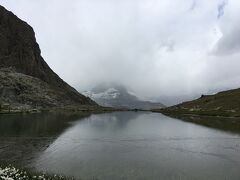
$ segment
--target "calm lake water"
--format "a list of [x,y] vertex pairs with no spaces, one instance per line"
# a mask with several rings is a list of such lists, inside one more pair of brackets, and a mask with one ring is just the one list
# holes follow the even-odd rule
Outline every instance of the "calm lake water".
[[11,163],[39,171],[46,171],[49,173],[56,173],[83,179],[98,179],[102,180],[129,179],[152,179],[202,179],[219,180],[223,179],[240,180],[240,136],[222,131],[209,128],[168,117],[158,113],[126,112],[111,113],[95,115],[59,114],[8,115],[0,115],[0,161]]

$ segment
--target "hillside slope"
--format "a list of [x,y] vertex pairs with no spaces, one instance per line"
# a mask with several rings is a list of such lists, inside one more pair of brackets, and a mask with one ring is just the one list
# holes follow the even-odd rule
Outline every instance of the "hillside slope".
[[[41,105],[46,106],[81,105],[96,105],[96,103],[89,98],[84,96],[79,93],[65,82],[55,73],[51,69],[44,60],[41,55],[41,52],[38,44],[37,44],[34,32],[31,26],[30,26],[25,22],[21,20],[11,12],[0,6],[0,71],[6,71],[1,73],[0,94],[0,101],[2,104],[5,103],[24,104],[33,106],[37,106]],[[48,88],[47,92],[50,88],[52,93],[46,94],[38,92],[39,95],[43,94],[42,98],[46,100],[43,104],[35,103],[35,96],[37,94],[32,91],[33,95],[30,92],[28,102],[20,98],[22,91],[14,95],[14,98],[9,96],[9,99],[5,94],[6,90],[10,86],[12,86],[11,81],[16,84],[17,82],[19,87],[25,85],[21,84],[25,81],[19,81],[18,75],[27,81],[32,78],[36,83],[38,80],[38,84],[46,84],[43,86]],[[37,83],[31,85],[36,88],[45,92],[46,89],[37,87]],[[57,99],[59,100],[53,103],[50,99],[48,103],[46,97]],[[9,84],[5,81],[2,80],[5,78],[9,80]],[[5,96],[3,98],[3,93]]]
[[222,116],[240,116],[240,89],[233,89],[235,90],[231,90],[220,92],[214,95],[203,95],[198,99],[192,101],[186,102],[161,110],[163,112],[173,114],[192,114],[201,115]]

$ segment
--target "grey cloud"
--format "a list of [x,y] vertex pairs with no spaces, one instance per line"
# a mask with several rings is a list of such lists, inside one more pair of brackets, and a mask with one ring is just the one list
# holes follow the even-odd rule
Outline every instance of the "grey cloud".
[[224,11],[226,4],[227,6],[227,1],[224,1],[218,5],[218,13],[217,17],[218,19],[222,17],[224,15]]
[[189,11],[192,11],[196,8],[197,4],[196,0],[193,0],[190,8],[189,7]]
[[[153,0],[134,0],[130,1],[106,0],[43,0],[39,1],[27,0],[1,0],[1,4],[29,23],[34,29],[44,58],[54,71],[69,83],[80,91],[86,90],[102,82],[118,82],[126,86],[144,99],[162,99],[170,104],[189,99],[208,92],[212,89],[219,90],[238,86],[234,81],[240,74],[236,69],[240,64],[239,59],[240,55],[236,53],[239,49],[239,31],[235,29],[238,25],[238,0],[229,0],[229,4],[219,7],[219,19],[216,18],[216,8],[223,0],[187,0],[175,1],[163,0],[159,1]],[[216,26],[221,30],[223,37],[217,43],[215,47],[215,54],[220,56],[213,56],[208,54],[210,48],[217,38],[213,31]],[[190,6],[193,11],[186,13]],[[227,66],[230,70],[223,70]],[[229,51],[234,49],[235,54]],[[227,54],[222,57],[221,53]]]
[[224,13],[224,8],[226,8],[226,12],[224,17],[222,17],[219,21],[219,25],[222,35],[222,36],[218,41],[215,46],[212,53],[218,56],[228,56],[234,54],[238,54],[240,50],[240,31],[239,18],[236,18],[240,16],[239,7],[240,4],[235,1],[229,1],[228,5],[229,6],[225,7],[227,3],[224,1],[220,6],[219,4],[220,11],[223,11],[222,14]]
[[222,55],[226,56],[237,53],[240,53],[240,27],[237,27],[231,31],[227,34],[224,35],[219,41],[216,46],[215,52],[215,55],[222,56]]

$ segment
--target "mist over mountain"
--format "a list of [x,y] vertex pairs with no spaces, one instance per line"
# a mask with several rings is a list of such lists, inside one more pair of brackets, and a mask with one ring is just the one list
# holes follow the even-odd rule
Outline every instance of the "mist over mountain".
[[114,83],[103,83],[96,86],[89,91],[84,91],[83,93],[98,103],[99,105],[109,107],[121,108],[140,109],[148,110],[152,109],[156,109],[165,107],[162,103],[158,102],[145,101],[136,96],[133,92],[130,92],[127,88],[120,84]]
[[86,179],[107,180],[156,180],[160,179],[167,180],[177,179],[186,180],[198,179],[207,180],[240,180],[240,43],[240,0],[0,0],[0,180],[23,180],[27,179],[50,180]]
[[64,0],[20,0],[1,0],[1,4],[29,23],[34,29],[37,40],[40,45],[44,59],[57,74],[80,92],[90,88],[95,84],[107,81],[117,82],[134,91],[138,97],[148,100],[154,100],[159,97],[159,101],[171,105],[195,98],[214,90],[214,93],[228,89],[238,88],[240,84],[240,60],[240,28],[239,21],[240,13],[239,9],[240,5],[240,0],[185,0],[177,1],[163,0],[159,1],[151,0],[124,0],[120,1],[114,0],[74,0],[70,1]]

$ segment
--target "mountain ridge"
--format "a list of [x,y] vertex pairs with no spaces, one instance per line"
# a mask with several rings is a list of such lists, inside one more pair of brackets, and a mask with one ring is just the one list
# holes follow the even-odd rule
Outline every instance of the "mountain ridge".
[[[39,79],[38,80],[39,85],[43,82],[47,84],[52,91],[56,92],[55,103],[48,103],[46,97],[43,103],[44,105],[49,104],[52,106],[77,105],[88,105],[93,106],[98,105],[89,98],[81,94],[72,87],[65,82],[50,68],[41,55],[41,51],[35,37],[35,33],[32,27],[25,22],[20,19],[15,15],[0,5],[0,69],[3,70],[1,77],[2,78],[0,86],[0,99],[1,103],[17,103],[24,104],[24,96],[22,100],[18,98],[19,95],[25,93],[24,90],[13,93],[13,97],[9,99],[8,97],[2,98],[5,91],[10,88],[14,92],[20,88],[22,81],[16,80],[18,74],[22,74],[27,76],[22,76],[23,79],[25,77],[29,84],[31,80],[28,76]],[[8,78],[12,83],[6,84],[3,78]],[[34,91],[28,92],[34,96],[36,95]],[[18,102],[14,102],[14,98],[19,99]],[[37,83],[34,79],[35,84],[32,86],[36,87]],[[39,104],[33,104],[29,104],[33,106],[37,106]],[[28,84],[28,88],[32,85]],[[14,72],[16,74],[13,76]],[[31,100],[34,102],[34,99]]]
[[186,114],[184,115],[190,114],[195,115],[216,116],[238,117],[240,117],[240,88],[236,89],[228,90],[220,92],[219,92],[213,95],[203,95],[199,98],[195,100],[190,101],[181,103],[177,105],[173,106],[163,109],[154,111],[158,111],[169,114]]
[[96,102],[102,106],[104,106],[118,108],[138,109],[149,110],[153,108],[161,108],[165,107],[162,103],[140,100],[135,94],[130,92],[122,85],[116,84],[117,83],[112,83],[106,84],[102,83],[101,85],[95,86],[92,90],[83,92],[84,94],[85,95],[91,98],[96,101]]

